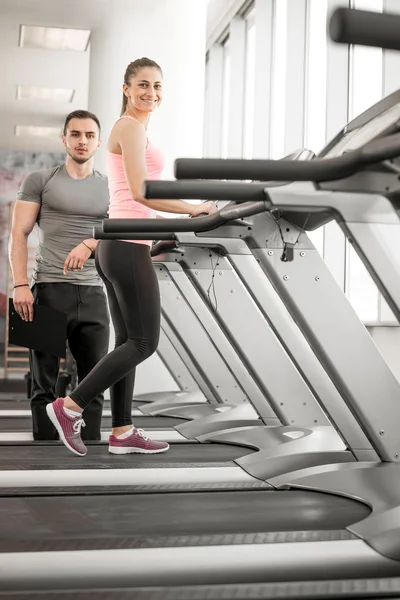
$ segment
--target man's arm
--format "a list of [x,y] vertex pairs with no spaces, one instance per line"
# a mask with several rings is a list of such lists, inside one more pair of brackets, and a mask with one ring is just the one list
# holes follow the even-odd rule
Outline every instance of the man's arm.
[[14,282],[14,286],[28,283],[27,274],[27,240],[35,225],[40,208],[39,204],[32,202],[28,202],[17,200],[15,204],[13,212],[9,246],[9,258]]
[[33,320],[33,297],[28,285],[27,270],[27,262],[28,258],[27,243],[28,238],[36,222],[40,208],[40,204],[33,202],[26,202],[21,200],[17,200],[14,207],[10,236],[9,247],[9,257],[15,290],[14,293],[14,305],[16,310],[24,320]]

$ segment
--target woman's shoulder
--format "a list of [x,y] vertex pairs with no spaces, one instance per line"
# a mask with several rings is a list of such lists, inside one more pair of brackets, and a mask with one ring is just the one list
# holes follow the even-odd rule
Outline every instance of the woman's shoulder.
[[114,127],[120,129],[128,128],[133,129],[141,130],[145,131],[145,128],[143,124],[139,121],[133,117],[131,117],[127,115],[123,115],[114,123]]
[[112,152],[111,148],[119,145],[120,142],[131,140],[133,138],[139,140],[146,139],[146,132],[144,126],[140,122],[133,118],[120,117],[114,124],[110,133],[108,148]]
[[118,139],[132,139],[133,136],[136,139],[146,139],[146,131],[144,125],[137,120],[133,118],[127,117],[121,117],[114,125],[112,130],[111,135]]

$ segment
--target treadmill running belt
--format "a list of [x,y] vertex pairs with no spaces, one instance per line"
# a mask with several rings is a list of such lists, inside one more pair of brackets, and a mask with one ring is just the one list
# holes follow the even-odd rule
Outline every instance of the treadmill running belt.
[[[229,533],[201,535],[163,536],[138,536],[87,538],[83,540],[77,539],[62,539],[62,551],[74,551],[121,550],[161,548],[210,547],[217,546],[248,545],[300,544],[310,542],[332,542],[352,540],[357,540],[357,536],[346,530],[340,529],[336,530],[325,530],[255,533]],[[19,552],[32,551],[32,540],[12,540],[7,543],[0,540],[0,559],[2,552]],[[34,547],[35,552],[53,552],[55,544],[59,552],[60,539],[40,540]]]
[[[140,416],[133,418],[135,426],[139,428],[150,429],[168,429],[181,424],[186,421],[178,418],[157,416]],[[32,431],[32,421],[30,417],[4,417],[0,419],[0,431]],[[102,430],[111,430],[111,417],[102,417]]]
[[357,600],[366,599],[375,600],[387,598],[394,598],[398,600],[400,596],[400,578],[349,579],[340,580],[260,583],[165,587],[110,589],[106,590],[92,589],[31,592],[21,592],[14,594],[7,592],[0,592],[0,599],[5,600],[89,600],[145,600],[268,600],[272,599],[291,600],[318,600],[322,599],[327,600],[352,599]]
[[53,542],[52,550],[73,549],[76,545],[79,550],[84,549],[85,541],[97,539],[101,549],[101,539],[108,545],[111,537],[118,548],[119,538],[124,539],[134,536],[188,536],[269,532],[324,530],[341,529],[368,516],[370,509],[358,502],[342,497],[313,492],[293,491],[243,491],[140,495],[80,496],[0,498],[0,551],[20,551],[21,543],[25,551],[39,551],[44,542]]
[[107,445],[90,446],[88,453],[83,459],[79,459],[60,443],[59,445],[45,446],[1,446],[1,454],[0,471],[19,470],[51,470],[78,469],[137,468],[174,467],[208,465],[216,466],[223,462],[224,467],[229,466],[229,462],[255,451],[239,446],[223,444],[173,444],[166,453],[147,455],[140,454],[120,455],[109,454]]

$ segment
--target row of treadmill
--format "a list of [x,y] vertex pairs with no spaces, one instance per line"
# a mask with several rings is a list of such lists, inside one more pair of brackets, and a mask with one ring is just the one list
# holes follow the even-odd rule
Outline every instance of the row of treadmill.
[[87,457],[77,458],[58,442],[32,442],[28,401],[3,394],[0,399],[0,598],[117,599],[389,598],[400,597],[400,385],[306,233],[335,219],[373,278],[396,317],[400,320],[400,90],[381,101],[349,124],[317,157],[303,149],[279,161],[186,159],[176,161],[176,181],[152,181],[145,184],[146,197],[218,200],[218,213],[191,219],[145,220],[107,220],[95,234],[98,239],[154,239],[153,258],[159,281],[162,307],[162,332],[158,355],[176,383],[175,389],[133,398],[133,421],[152,437],[169,441],[172,447],[165,455],[108,455],[109,407],[105,402],[102,442],[90,442]]

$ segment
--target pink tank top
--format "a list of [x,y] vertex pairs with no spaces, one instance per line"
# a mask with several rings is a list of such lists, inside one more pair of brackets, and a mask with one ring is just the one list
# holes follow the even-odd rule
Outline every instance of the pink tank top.
[[[156,218],[156,212],[152,209],[134,200],[129,189],[124,169],[122,155],[107,151],[106,161],[110,201],[108,213],[109,218]],[[159,179],[164,166],[164,158],[160,150],[148,141],[145,154],[147,173],[147,179]],[[130,242],[151,245],[153,241],[147,240],[123,240]],[[124,116],[120,118],[129,118],[137,120],[129,116]]]

